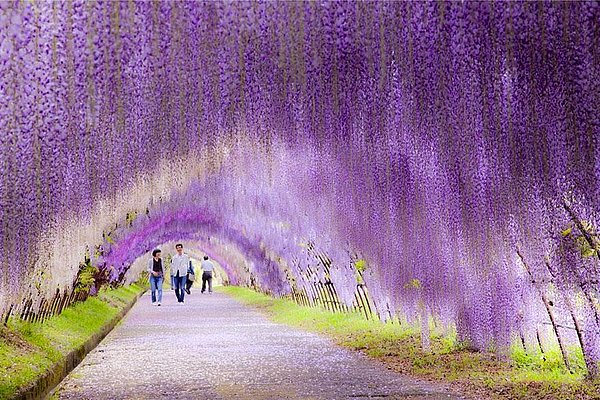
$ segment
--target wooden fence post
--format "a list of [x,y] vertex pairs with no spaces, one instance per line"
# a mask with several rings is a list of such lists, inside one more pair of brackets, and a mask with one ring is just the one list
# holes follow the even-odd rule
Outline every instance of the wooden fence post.
[[3,325],[6,326],[11,315],[14,307],[14,304],[10,304],[10,305],[7,312],[5,313],[3,321]]

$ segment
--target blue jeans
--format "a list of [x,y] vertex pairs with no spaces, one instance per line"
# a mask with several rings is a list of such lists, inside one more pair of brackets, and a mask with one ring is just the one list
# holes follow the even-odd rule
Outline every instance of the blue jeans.
[[[150,275],[150,282],[151,292],[152,302],[155,303],[156,301],[161,302],[162,302],[162,292],[163,276],[158,276]],[[157,299],[156,295],[156,291],[158,291],[158,299]]]
[[178,302],[180,303],[184,302],[185,288],[186,281],[186,277],[185,275],[183,276],[174,276],[173,278],[175,290],[175,292]]

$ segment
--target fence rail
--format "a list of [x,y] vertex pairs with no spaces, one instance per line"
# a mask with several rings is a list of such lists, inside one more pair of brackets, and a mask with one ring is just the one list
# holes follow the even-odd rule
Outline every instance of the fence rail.
[[369,298],[366,286],[362,284],[357,284],[354,294],[354,301],[351,307],[341,300],[335,288],[335,285],[330,281],[324,282],[314,282],[309,287],[309,294],[306,288],[299,289],[293,288],[290,297],[293,301],[302,306],[309,307],[320,307],[332,312],[339,312],[343,313],[356,312],[363,314],[367,320],[380,317],[373,311],[372,301]]
[[[6,326],[11,317],[16,317],[24,321],[36,323],[40,323],[54,316],[59,315],[67,308],[75,303],[87,300],[90,295],[90,288],[83,290],[75,288],[68,290],[63,290],[57,289],[54,295],[50,298],[28,296],[19,304],[10,304],[0,318],[1,323]],[[147,274],[142,274],[141,278],[137,282],[143,284],[148,282]]]

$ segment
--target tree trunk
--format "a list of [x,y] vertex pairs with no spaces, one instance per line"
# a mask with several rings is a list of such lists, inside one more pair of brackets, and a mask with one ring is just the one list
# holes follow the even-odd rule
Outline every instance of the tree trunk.
[[546,295],[544,288],[542,288],[540,283],[536,281],[531,270],[525,261],[524,258],[519,249],[517,249],[517,253],[522,262],[523,265],[531,279],[532,283],[540,295],[549,317],[555,334],[558,342],[559,346],[566,368],[571,372],[571,368],[567,352],[561,336],[560,335],[553,311],[549,302]]
[[[561,291],[564,300],[568,311],[574,324],[580,346],[584,357],[584,361],[588,370],[588,374],[590,377],[594,377],[598,375],[598,369],[597,365],[591,357],[589,357],[589,351],[587,350],[587,346],[584,339],[584,332],[576,315],[574,307],[568,294]],[[546,262],[546,266],[553,279],[556,279],[555,275],[552,271],[548,262]]]

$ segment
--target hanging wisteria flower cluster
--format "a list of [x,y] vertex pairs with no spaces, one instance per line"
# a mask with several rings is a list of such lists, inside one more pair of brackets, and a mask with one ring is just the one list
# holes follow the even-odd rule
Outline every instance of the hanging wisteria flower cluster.
[[116,280],[153,246],[173,240],[191,240],[220,258],[233,283],[252,283],[276,295],[306,289],[315,281],[330,280],[341,300],[352,306],[357,283],[365,284],[380,316],[425,322],[432,317],[478,349],[493,347],[504,352],[515,338],[528,347],[543,343],[580,344],[590,373],[597,374],[600,357],[600,39],[600,5],[596,2],[168,2],[75,0],[71,2],[0,2],[0,251],[3,255],[0,300],[3,308],[27,296],[43,296],[59,288],[71,288],[84,256]]

